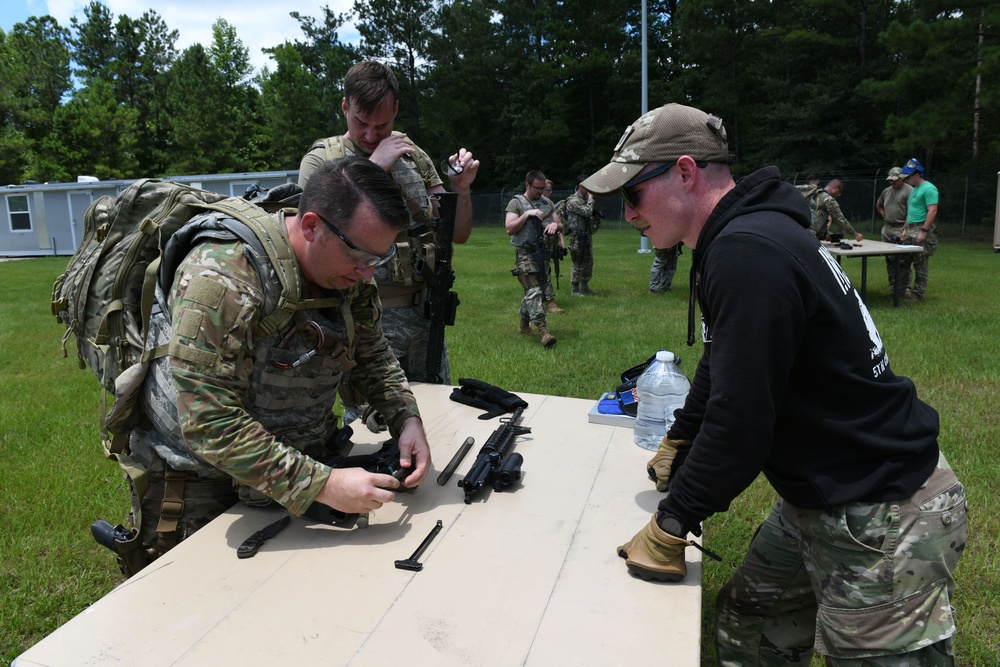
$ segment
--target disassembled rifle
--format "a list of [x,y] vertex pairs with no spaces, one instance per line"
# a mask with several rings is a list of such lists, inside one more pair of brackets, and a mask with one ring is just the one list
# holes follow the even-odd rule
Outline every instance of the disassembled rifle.
[[463,479],[459,481],[459,486],[464,489],[466,504],[471,504],[473,497],[487,484],[492,484],[495,491],[499,491],[509,486],[519,479],[521,475],[520,467],[524,457],[516,453],[505,456],[516,436],[532,432],[530,427],[516,425],[521,418],[524,408],[519,406],[510,418],[501,420],[502,424],[491,435],[479,452],[470,470]]

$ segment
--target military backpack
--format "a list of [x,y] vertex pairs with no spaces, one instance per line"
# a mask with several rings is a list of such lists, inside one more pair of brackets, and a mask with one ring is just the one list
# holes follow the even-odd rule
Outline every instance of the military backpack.
[[[256,332],[264,336],[284,326],[302,304],[298,299],[301,290],[300,275],[285,233],[275,216],[251,202],[163,180],[141,178],[115,197],[105,196],[93,202],[84,215],[84,235],[66,270],[53,284],[51,308],[54,315],[66,326],[62,347],[64,357],[70,337],[75,338],[79,367],[92,369],[103,387],[100,416],[102,438],[108,458],[116,459],[128,470],[127,435],[138,424],[137,395],[150,360],[165,355],[165,349],[145,349],[159,266],[169,239],[194,217],[207,212],[220,212],[229,232],[254,247],[256,254],[269,260],[281,282],[277,307],[261,320]],[[107,392],[115,394],[112,404],[107,406]],[[169,287],[171,275],[163,280]]]

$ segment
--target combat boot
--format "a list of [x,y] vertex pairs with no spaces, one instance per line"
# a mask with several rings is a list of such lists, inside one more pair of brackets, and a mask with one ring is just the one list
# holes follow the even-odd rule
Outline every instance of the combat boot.
[[520,319],[518,331],[522,334],[534,334],[530,327],[530,319],[526,316],[522,316]]
[[625,558],[628,571],[644,580],[652,580],[666,582],[680,581],[686,576],[685,547],[692,544],[688,540],[666,533],[657,523],[657,513],[654,513],[648,525],[641,530],[627,543],[617,548],[617,552],[620,557]]
[[565,312],[563,311],[565,310],[556,305],[554,299],[547,301],[547,308],[548,312],[556,314]]
[[545,348],[549,348],[555,345],[557,341],[556,337],[549,332],[546,323],[540,323],[538,326],[538,331],[541,336],[541,343]]
[[572,289],[571,296],[578,297],[582,297],[586,295],[580,289],[580,283],[572,283]]
[[580,289],[583,294],[588,295],[594,295],[600,293],[595,290],[592,290],[589,286],[587,281],[582,281],[580,284]]

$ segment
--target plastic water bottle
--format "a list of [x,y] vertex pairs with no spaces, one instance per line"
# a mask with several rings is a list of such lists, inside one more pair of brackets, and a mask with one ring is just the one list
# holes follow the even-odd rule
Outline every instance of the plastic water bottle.
[[640,376],[637,381],[638,405],[637,417],[633,427],[635,444],[652,451],[657,451],[661,440],[673,422],[673,412],[683,406],[691,383],[681,371],[672,352],[662,350],[657,352],[655,360]]

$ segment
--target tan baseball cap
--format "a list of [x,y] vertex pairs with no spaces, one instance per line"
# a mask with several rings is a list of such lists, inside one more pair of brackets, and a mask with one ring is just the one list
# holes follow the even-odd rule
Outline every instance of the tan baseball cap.
[[894,167],[890,169],[890,170],[886,180],[891,181],[896,181],[903,178],[902,169],[899,167]]
[[674,161],[685,155],[699,161],[729,163],[729,154],[726,131],[720,118],[695,108],[676,104],[667,104],[645,114],[628,126],[616,145],[610,163],[581,183],[584,188],[596,194],[612,193],[637,175],[648,163],[662,163]]

